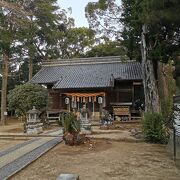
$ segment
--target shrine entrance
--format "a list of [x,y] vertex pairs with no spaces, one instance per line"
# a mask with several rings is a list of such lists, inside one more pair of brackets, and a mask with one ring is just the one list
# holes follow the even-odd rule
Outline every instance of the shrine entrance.
[[90,116],[95,117],[95,116],[99,116],[102,109],[102,108],[106,106],[105,97],[105,92],[100,92],[96,93],[63,93],[63,96],[65,96],[65,104],[67,105],[67,109],[70,111],[73,111],[78,113],[83,107],[84,106],[88,109]]

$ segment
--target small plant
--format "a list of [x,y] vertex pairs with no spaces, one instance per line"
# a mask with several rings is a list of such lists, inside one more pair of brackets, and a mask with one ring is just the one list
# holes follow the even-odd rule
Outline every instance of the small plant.
[[85,140],[85,135],[81,134],[80,133],[80,121],[78,121],[75,115],[71,113],[66,114],[62,115],[60,120],[64,128],[64,133],[63,138],[66,144],[71,145],[78,145],[84,142]]
[[163,116],[161,114],[157,113],[146,113],[143,120],[142,119],[143,131],[145,139],[146,140],[150,142],[159,143],[165,143],[166,141],[166,132],[163,120]]
[[81,128],[80,121],[74,120],[74,122],[73,120],[71,124],[73,131],[78,132],[80,132]]
[[78,121],[77,120],[76,116],[74,114],[70,113],[66,114],[64,114],[62,118],[61,116],[61,122],[64,128],[64,132],[68,132],[71,133],[76,132],[80,132],[80,122]]

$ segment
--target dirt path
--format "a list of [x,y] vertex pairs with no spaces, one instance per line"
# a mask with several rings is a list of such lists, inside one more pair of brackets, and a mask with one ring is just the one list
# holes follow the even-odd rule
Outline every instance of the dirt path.
[[77,147],[71,147],[61,144],[57,146],[49,152],[32,164],[11,179],[17,180],[34,179],[38,180],[41,179],[45,180],[50,179],[54,180],[59,174],[64,173],[77,173],[80,177],[81,180],[145,180],[180,180],[180,173],[174,164],[173,160],[170,159],[167,154],[164,145],[141,143],[112,142],[111,142],[99,140],[94,142],[90,147],[89,144]]

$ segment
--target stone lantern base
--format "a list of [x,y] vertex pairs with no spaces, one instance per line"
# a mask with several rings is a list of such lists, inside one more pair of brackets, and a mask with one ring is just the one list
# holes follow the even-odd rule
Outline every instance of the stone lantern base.
[[38,134],[43,132],[43,127],[42,129],[43,123],[41,123],[37,124],[32,126],[33,125],[27,125],[26,128],[26,133],[29,134]]

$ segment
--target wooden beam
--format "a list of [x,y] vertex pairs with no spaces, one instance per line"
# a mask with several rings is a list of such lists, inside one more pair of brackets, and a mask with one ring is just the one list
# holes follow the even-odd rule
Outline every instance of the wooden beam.
[[133,82],[133,85],[142,85],[142,82]]
[[114,92],[132,92],[132,88],[130,89],[116,89],[112,91]]

